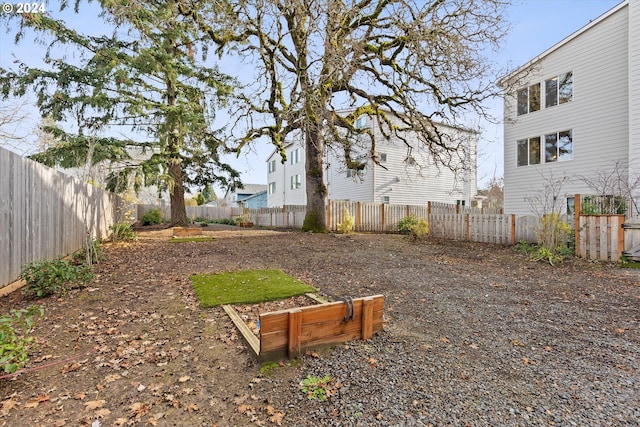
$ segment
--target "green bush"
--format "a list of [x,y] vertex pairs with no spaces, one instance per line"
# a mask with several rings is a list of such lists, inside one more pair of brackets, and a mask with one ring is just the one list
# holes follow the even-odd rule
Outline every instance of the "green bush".
[[25,364],[28,358],[28,348],[33,339],[30,334],[33,329],[33,321],[35,316],[42,317],[44,313],[43,307],[39,305],[35,305],[21,310],[12,309],[8,315],[0,317],[0,368],[6,373],[11,373],[15,372]]
[[151,209],[144,213],[140,220],[141,224],[146,226],[147,225],[152,225],[161,224],[163,221],[162,211],[159,209]]
[[84,264],[78,265],[74,265],[64,260],[45,260],[33,263],[30,263],[25,266],[20,274],[20,278],[26,281],[24,292],[27,297],[36,298],[40,298],[55,294],[61,296],[65,294],[68,289],[75,288],[84,287],[93,279],[94,275],[91,266]]
[[125,221],[121,221],[109,227],[111,231],[111,241],[115,242],[120,241],[132,241],[137,240],[137,235],[133,229],[131,223]]
[[402,234],[410,234],[412,229],[418,225],[419,219],[417,215],[413,214],[405,217],[400,220],[397,225],[398,231]]
[[397,226],[400,233],[410,235],[413,240],[417,240],[423,238],[427,236],[429,232],[429,224],[425,219],[421,218],[414,214],[405,217],[398,222]]
[[211,223],[223,224],[230,225],[236,225],[236,221],[232,219],[220,219],[216,220],[208,221]]

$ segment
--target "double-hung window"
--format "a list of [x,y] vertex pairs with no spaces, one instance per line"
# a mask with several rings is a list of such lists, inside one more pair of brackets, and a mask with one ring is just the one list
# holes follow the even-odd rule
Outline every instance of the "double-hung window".
[[291,166],[300,162],[300,150],[301,149],[297,148],[291,151]]
[[297,175],[292,175],[290,179],[291,179],[291,189],[297,189],[301,188],[301,175],[299,174],[295,174]]

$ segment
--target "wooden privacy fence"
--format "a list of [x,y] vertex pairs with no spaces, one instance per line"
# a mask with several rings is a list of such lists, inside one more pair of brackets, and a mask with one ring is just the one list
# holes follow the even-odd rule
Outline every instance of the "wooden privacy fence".
[[77,179],[25,158],[0,147],[0,288],[16,280],[25,264],[45,259],[53,259],[70,254],[82,248],[88,235],[93,238],[103,238],[108,236],[110,227],[120,217],[124,217],[125,204],[121,198],[113,194],[81,182]]

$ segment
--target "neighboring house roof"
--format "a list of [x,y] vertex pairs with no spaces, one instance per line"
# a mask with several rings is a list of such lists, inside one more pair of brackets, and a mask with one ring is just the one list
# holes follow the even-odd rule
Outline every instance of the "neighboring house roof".
[[234,192],[237,194],[250,195],[254,195],[263,191],[267,191],[267,185],[261,184],[244,184],[244,188],[240,189],[236,189]]
[[628,5],[630,0],[624,0],[619,4],[590,22],[578,30],[563,39],[516,69],[506,76],[499,80],[498,85],[502,87],[506,81],[522,72],[541,60],[553,52],[557,50],[590,29]]

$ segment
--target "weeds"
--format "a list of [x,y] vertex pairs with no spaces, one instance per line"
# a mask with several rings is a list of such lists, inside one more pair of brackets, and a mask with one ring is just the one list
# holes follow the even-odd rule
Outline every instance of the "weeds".
[[28,349],[33,340],[30,334],[32,332],[34,324],[34,316],[42,317],[44,313],[43,307],[39,305],[35,305],[21,310],[12,309],[8,315],[0,317],[0,368],[6,373],[14,373],[24,365],[28,358]]
[[19,277],[27,282],[24,291],[26,297],[35,298],[41,298],[51,295],[63,296],[70,288],[79,288],[84,287],[93,279],[94,275],[91,267],[85,264],[78,265],[74,265],[64,260],[45,260],[27,264],[23,269]]

